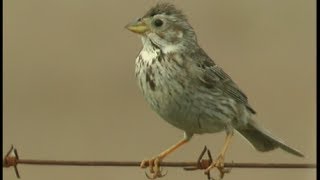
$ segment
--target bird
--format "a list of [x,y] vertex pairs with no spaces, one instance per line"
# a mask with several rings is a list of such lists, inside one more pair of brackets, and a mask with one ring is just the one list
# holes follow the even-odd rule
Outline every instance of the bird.
[[149,178],[153,179],[164,176],[162,175],[159,165],[164,158],[189,141],[196,134],[226,132],[224,144],[219,154],[216,159],[205,171],[207,174],[212,168],[217,168],[222,175],[222,170],[226,153],[234,133],[237,132],[249,142],[257,151],[266,152],[279,148],[287,152],[300,157],[304,156],[301,152],[287,145],[281,140],[273,135],[256,121],[256,111],[250,106],[247,96],[223,69],[215,63],[199,45],[195,31],[189,23],[187,17],[181,10],[176,8],[174,4],[166,2],[162,2],[156,4],[141,17],[136,19],[125,26],[128,30],[138,34],[141,38],[143,46],[135,61],[135,74],[138,85],[142,93],[144,98],[154,111],[163,119],[175,127],[184,131],[184,135],[183,139],[158,155],[148,160],[143,160],[140,165],[143,169],[149,167],[150,173]]

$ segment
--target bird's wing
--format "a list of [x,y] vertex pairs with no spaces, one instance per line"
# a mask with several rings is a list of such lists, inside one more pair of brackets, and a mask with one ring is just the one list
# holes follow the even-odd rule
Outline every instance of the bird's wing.
[[233,99],[237,102],[243,104],[254,114],[256,113],[254,109],[249,105],[247,96],[245,95],[231,78],[228,74],[227,74],[217,65],[211,60],[209,56],[208,57],[202,49],[200,53],[196,53],[202,57],[197,57],[199,61],[200,65],[199,67],[203,70],[199,78],[202,83],[208,88],[219,88],[226,95]]

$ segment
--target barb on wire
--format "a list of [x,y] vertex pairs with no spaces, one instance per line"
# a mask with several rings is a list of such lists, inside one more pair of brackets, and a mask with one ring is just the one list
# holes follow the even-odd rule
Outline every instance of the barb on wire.
[[[12,146],[6,155],[3,160],[3,167],[8,168],[13,166],[16,174],[17,178],[21,178],[17,166],[18,164],[35,165],[49,165],[70,166],[128,166],[132,166],[131,167],[135,166],[139,167],[141,162],[139,161],[77,161],[55,160],[45,160],[23,159],[19,158],[17,150]],[[212,159],[211,155],[209,150],[205,147],[201,154],[196,162],[161,162],[159,165],[163,167],[183,167],[186,171],[205,169],[211,165]],[[224,168],[316,168],[317,166],[316,164],[308,163],[302,164],[280,163],[237,163],[231,162],[233,163],[224,163]],[[208,153],[209,159],[202,159],[206,152]],[[210,174],[208,174],[208,179],[211,179]],[[225,169],[228,171],[231,169]],[[145,165],[148,166],[148,164]]]

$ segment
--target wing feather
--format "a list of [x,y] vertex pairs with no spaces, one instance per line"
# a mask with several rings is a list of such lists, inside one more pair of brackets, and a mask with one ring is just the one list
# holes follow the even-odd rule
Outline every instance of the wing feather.
[[236,102],[244,104],[254,115],[256,113],[254,109],[249,105],[247,96],[243,93],[237,85],[231,78],[228,74],[224,72],[222,68],[215,64],[213,60],[208,56],[205,53],[202,49],[197,54],[198,63],[199,63],[198,67],[202,68],[202,73],[199,78],[202,83],[208,88],[219,88],[223,93],[236,101]]

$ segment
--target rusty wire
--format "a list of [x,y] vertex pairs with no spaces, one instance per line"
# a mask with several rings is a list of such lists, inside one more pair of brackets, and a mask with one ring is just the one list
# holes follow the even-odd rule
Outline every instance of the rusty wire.
[[[33,165],[45,165],[68,166],[125,166],[129,167],[140,166],[141,161],[78,161],[56,160],[46,160],[24,159],[20,159],[17,151],[12,145],[10,149],[6,155],[3,160],[3,167],[7,168],[14,167],[15,173],[18,179],[20,176],[17,166],[18,164]],[[224,165],[225,171],[226,173],[230,172],[231,168],[317,168],[317,164],[307,163],[302,164],[296,163],[237,163],[233,162],[229,163],[225,162]],[[163,167],[183,167],[186,171],[205,169],[211,165],[212,159],[210,151],[205,147],[201,153],[197,161],[195,162],[161,162],[159,165]],[[208,159],[202,159],[207,151]],[[210,174],[207,173],[208,179],[211,179]]]

